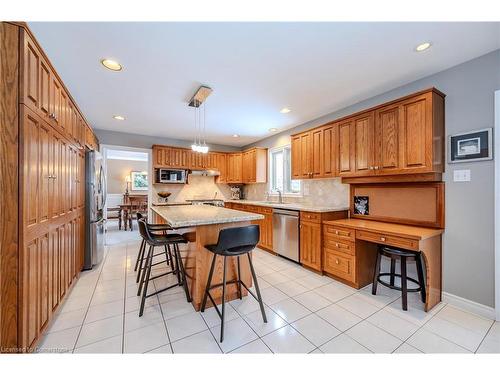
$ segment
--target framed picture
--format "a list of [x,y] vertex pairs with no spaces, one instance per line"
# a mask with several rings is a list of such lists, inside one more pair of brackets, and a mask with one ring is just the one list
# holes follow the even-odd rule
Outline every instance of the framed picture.
[[359,215],[369,215],[369,197],[367,196],[354,196],[354,214]]
[[480,130],[449,136],[449,142],[448,163],[454,163],[487,160],[493,159],[492,140],[492,128],[488,128]]
[[148,176],[147,172],[141,171],[132,171],[131,173],[130,171],[131,179],[131,190],[134,191],[141,191],[148,190]]

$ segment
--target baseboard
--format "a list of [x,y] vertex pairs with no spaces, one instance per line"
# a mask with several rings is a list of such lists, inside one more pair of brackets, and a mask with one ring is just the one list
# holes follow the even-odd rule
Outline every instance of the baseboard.
[[488,306],[466,299],[446,292],[442,292],[443,301],[471,313],[481,316],[485,318],[494,320],[496,319],[495,308]]

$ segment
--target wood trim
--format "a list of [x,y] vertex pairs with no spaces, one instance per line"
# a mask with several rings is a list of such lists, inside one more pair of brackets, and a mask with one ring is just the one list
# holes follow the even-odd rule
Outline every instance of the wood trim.
[[291,137],[320,128],[324,126],[332,124],[346,120],[352,117],[356,117],[364,114],[371,111],[374,111],[380,108],[402,101],[409,99],[413,97],[432,92],[441,97],[444,98],[446,95],[442,92],[434,87],[430,87],[430,88],[415,92],[399,98],[386,102],[380,104],[348,115],[341,117],[323,124],[302,131],[297,133],[291,134]]
[[373,176],[353,177],[342,177],[342,183],[347,184],[364,184],[375,183],[373,184],[382,183],[401,183],[406,182],[410,183],[423,182],[442,182],[442,173],[423,173],[421,174],[395,175],[377,175]]
[[1,213],[0,220],[0,352],[6,352],[17,349],[18,343],[18,312],[17,308],[18,296],[18,251],[19,247],[18,204],[18,187],[19,166],[18,161],[19,139],[18,96],[19,64],[19,27],[6,23],[0,23],[0,158],[0,209]]

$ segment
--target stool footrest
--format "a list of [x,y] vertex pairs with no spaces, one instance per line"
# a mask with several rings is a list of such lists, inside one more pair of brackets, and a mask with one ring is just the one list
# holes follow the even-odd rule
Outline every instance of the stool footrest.
[[[383,285],[391,289],[402,291],[402,288],[391,284],[385,281],[381,280],[382,275],[383,276],[391,276],[391,273],[380,273],[378,277],[377,276],[377,281]],[[421,291],[421,287],[416,287],[418,288],[407,288],[407,292],[419,292]],[[418,281],[412,278],[408,277],[406,279],[415,283],[419,285]],[[396,277],[401,278],[401,274],[392,274],[392,276]]]

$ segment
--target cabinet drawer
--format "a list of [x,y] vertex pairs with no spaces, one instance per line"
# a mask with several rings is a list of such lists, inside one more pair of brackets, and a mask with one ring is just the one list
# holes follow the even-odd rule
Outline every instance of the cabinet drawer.
[[335,236],[325,235],[323,237],[323,246],[332,250],[340,252],[351,255],[355,255],[355,242],[343,241],[338,240]]
[[338,277],[351,282],[355,282],[355,257],[351,256],[332,250],[328,248],[324,248],[324,262],[323,267],[324,271]]
[[419,241],[407,238],[389,235],[381,234],[373,232],[358,230],[356,233],[356,238],[362,240],[384,244],[411,250],[418,250],[418,242]]
[[324,227],[324,231],[325,235],[330,235],[342,240],[354,241],[355,239],[355,230],[342,227],[340,227],[332,225],[325,225]]
[[260,213],[265,214],[271,214],[273,213],[273,209],[269,207],[260,207]]
[[300,214],[300,219],[306,221],[315,222],[319,223],[321,220],[321,214],[312,212],[301,211]]

